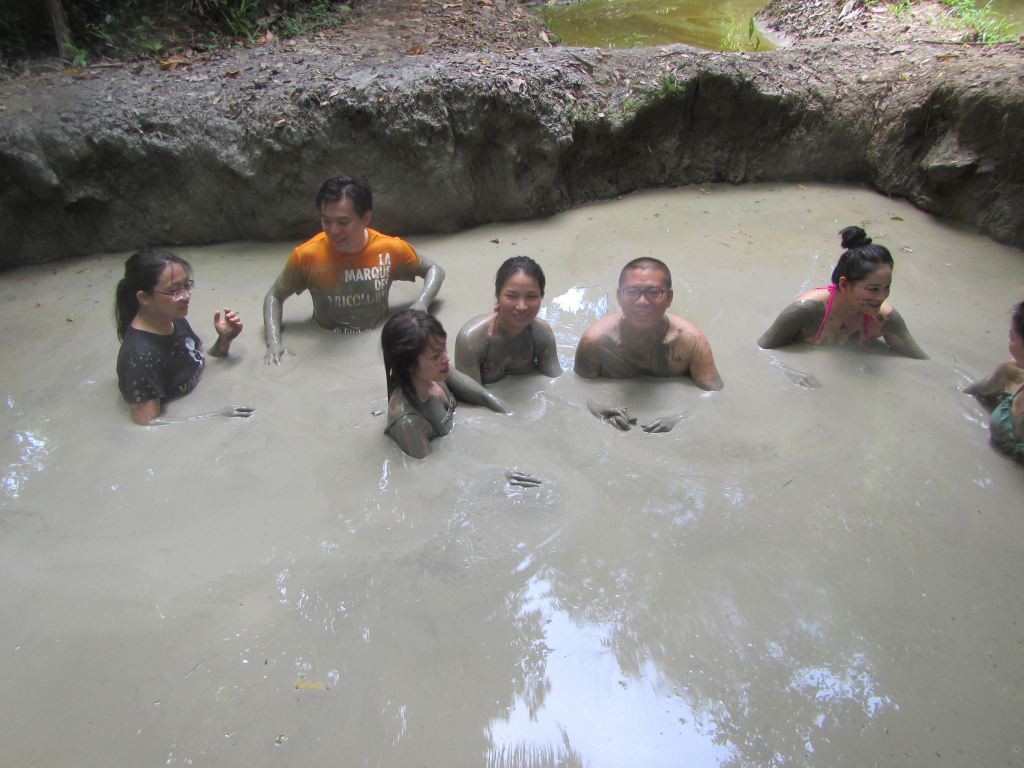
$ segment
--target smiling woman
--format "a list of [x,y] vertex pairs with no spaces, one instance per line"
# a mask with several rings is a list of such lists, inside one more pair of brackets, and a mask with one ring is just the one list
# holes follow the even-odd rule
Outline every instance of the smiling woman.
[[840,231],[842,246],[846,248],[833,271],[831,284],[805,292],[783,310],[757,343],[763,348],[775,348],[802,341],[816,345],[820,343],[842,345],[857,342],[862,346],[880,337],[891,350],[913,358],[926,359],[926,355],[912,338],[901,316],[887,300],[891,289],[894,261],[886,247],[874,245],[861,227],[851,226]]
[[[139,425],[152,425],[161,413],[163,401],[188,394],[195,388],[205,368],[202,343],[186,319],[194,285],[191,265],[185,260],[161,249],[147,249],[136,253],[125,262],[125,276],[118,284],[115,296],[115,315],[118,337],[121,342],[117,363],[118,382],[123,398],[129,403],[132,420]],[[215,313],[214,324],[218,338],[209,351],[210,356],[226,357],[232,341],[242,332],[242,322],[233,310],[225,308]],[[228,406],[219,413],[229,416],[250,416],[253,411],[248,407]]]
[[455,367],[474,380],[485,385],[501,380],[508,374],[521,374],[538,371],[551,378],[561,375],[562,369],[557,356],[555,337],[548,323],[537,317],[544,295],[546,280],[540,265],[528,256],[516,256],[505,260],[498,269],[495,280],[495,306],[492,312],[474,317],[463,326],[458,335],[455,348]]

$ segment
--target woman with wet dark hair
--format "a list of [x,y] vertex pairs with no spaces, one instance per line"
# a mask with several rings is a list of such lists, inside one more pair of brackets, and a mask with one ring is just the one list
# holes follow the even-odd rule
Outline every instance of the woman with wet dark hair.
[[1001,364],[987,377],[968,386],[963,392],[974,396],[984,405],[991,409],[990,424],[990,440],[995,447],[1018,462],[1024,464],[1024,302],[1020,302],[1013,309],[1010,320],[1008,349],[1011,359]]
[[562,373],[553,332],[545,321],[537,317],[545,291],[545,276],[537,262],[525,255],[508,258],[499,268],[495,280],[495,307],[491,312],[472,318],[459,332],[455,346],[455,367],[481,384],[486,385],[511,375],[539,371],[548,377],[557,377]]
[[[191,264],[164,249],[145,249],[134,254],[125,262],[125,274],[115,291],[115,321],[118,338],[121,342],[117,363],[119,389],[130,407],[132,420],[139,425],[154,424],[165,401],[188,394],[195,388],[205,368],[202,343],[186,319],[193,285]],[[225,356],[232,341],[242,330],[242,323],[234,311],[226,308],[215,313],[214,324],[218,338],[209,351],[210,356]],[[216,413],[228,416],[250,416],[253,409],[240,406],[229,406]]]
[[486,406],[500,413],[507,413],[501,403],[479,384],[461,373],[451,370],[446,348],[447,334],[438,320],[426,312],[410,309],[398,313],[389,318],[382,328],[381,341],[389,401],[385,431],[405,453],[415,458],[423,458],[431,453],[431,440],[448,434],[452,429],[456,402],[453,392],[463,401]]
[[799,342],[843,345],[856,343],[862,346],[880,337],[892,351],[914,358],[927,359],[926,355],[912,338],[901,316],[887,300],[891,286],[894,263],[890,252],[882,246],[873,244],[862,228],[853,226],[841,230],[842,245],[845,250],[832,272],[832,284],[805,292],[783,310],[772,325],[757,342],[763,348],[776,348]]

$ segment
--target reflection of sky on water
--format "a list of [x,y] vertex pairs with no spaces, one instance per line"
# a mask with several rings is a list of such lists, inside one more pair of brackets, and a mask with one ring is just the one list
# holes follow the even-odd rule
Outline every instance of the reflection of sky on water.
[[12,500],[18,499],[26,481],[31,474],[43,471],[48,454],[47,440],[39,434],[29,431],[14,432],[13,441],[18,458],[13,462],[7,465],[0,481],[7,497]]
[[580,624],[558,607],[547,580],[534,576],[528,584],[520,615],[540,614],[544,635],[533,642],[543,650],[543,663],[528,681],[525,695],[517,695],[506,718],[492,720],[487,729],[491,745],[490,764],[537,764],[537,760],[556,755],[565,761],[593,766],[656,765],[679,765],[683,755],[687,766],[721,765],[735,757],[731,748],[718,733],[715,721],[706,714],[695,714],[686,698],[661,673],[651,660],[641,662],[638,673],[624,673],[616,658],[612,642],[613,628],[607,624]]
[[563,293],[550,299],[546,305],[541,307],[538,316],[550,325],[555,336],[561,365],[566,370],[571,370],[581,327],[585,328],[608,313],[608,295],[605,289],[600,287],[574,286]]
[[883,709],[890,706],[898,708],[889,696],[881,696],[876,693],[875,684],[863,653],[854,653],[846,662],[845,668],[835,670],[828,666],[804,667],[796,670],[788,686],[789,690],[812,693],[820,709],[819,722],[836,705],[844,703],[853,703],[860,707],[868,717],[874,717]]

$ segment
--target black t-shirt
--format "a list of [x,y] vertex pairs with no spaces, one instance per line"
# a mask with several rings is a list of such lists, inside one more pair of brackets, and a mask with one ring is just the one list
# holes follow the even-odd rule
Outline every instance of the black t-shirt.
[[171,335],[165,336],[135,329],[130,326],[126,328],[117,361],[117,369],[119,388],[125,400],[133,404],[155,399],[166,400],[187,394],[195,388],[204,370],[205,360],[201,351],[201,341],[185,319],[174,320],[174,330]]

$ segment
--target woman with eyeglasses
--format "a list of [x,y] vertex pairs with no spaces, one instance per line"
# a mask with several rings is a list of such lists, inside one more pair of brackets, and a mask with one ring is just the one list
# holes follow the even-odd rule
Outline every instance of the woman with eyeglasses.
[[492,312],[472,318],[460,330],[455,345],[455,367],[484,386],[510,375],[539,371],[549,377],[557,377],[563,372],[558,359],[555,337],[549,325],[537,316],[544,296],[545,276],[537,262],[525,255],[508,258],[499,268],[495,280],[495,306]]
[[[132,421],[140,425],[154,424],[165,401],[188,394],[196,387],[205,367],[202,343],[186,319],[193,285],[191,264],[164,249],[145,249],[134,254],[126,261],[124,278],[118,283],[115,295],[115,319],[120,347],[117,363],[119,389],[130,407]],[[226,308],[215,313],[214,322],[217,340],[208,352],[215,357],[226,356],[233,340],[241,333],[243,326],[236,312]],[[254,409],[241,406],[228,406],[220,411],[191,418],[202,418],[213,415],[250,416]]]
[[842,246],[845,250],[833,271],[830,285],[813,289],[801,295],[783,310],[771,326],[757,341],[761,348],[776,348],[795,343],[847,345],[856,343],[862,346],[881,338],[891,350],[912,358],[927,359],[927,355],[914,341],[902,317],[888,301],[892,281],[894,261],[886,247],[874,244],[861,227],[851,226],[840,231]]

